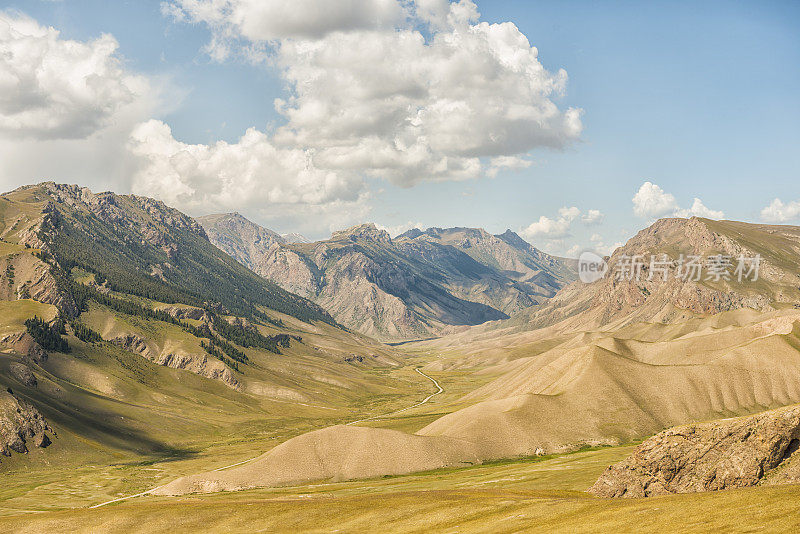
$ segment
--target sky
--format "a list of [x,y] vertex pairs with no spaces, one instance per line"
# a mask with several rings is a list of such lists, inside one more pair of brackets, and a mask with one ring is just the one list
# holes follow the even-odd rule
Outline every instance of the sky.
[[660,216],[693,216],[800,225],[800,1],[649,2],[410,0],[306,0],[28,1],[0,0],[0,190],[47,180],[155,197],[192,215],[236,211],[271,229],[323,240],[334,230],[370,221],[396,235],[413,227],[482,227],[495,234],[511,228],[538,247],[555,254],[575,256],[586,249],[607,253]]

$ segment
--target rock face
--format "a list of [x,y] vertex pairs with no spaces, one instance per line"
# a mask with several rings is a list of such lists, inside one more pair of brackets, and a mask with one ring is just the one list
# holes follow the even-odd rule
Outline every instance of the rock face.
[[12,375],[24,385],[30,387],[37,387],[38,382],[36,377],[28,366],[17,362],[12,362],[9,367]]
[[746,417],[672,428],[660,433],[641,444],[629,458],[609,468],[588,491],[602,497],[645,497],[677,493],[702,492],[757,485],[763,482],[800,482],[800,473],[797,450],[800,445],[800,407],[790,407]]
[[140,355],[159,365],[175,369],[189,371],[209,379],[218,380],[235,390],[241,390],[241,385],[232,372],[223,362],[201,353],[192,353],[181,349],[169,350],[166,346],[162,349],[153,342],[147,340],[142,337],[132,333],[116,336],[111,341],[126,350]]
[[496,237],[480,229],[469,228],[416,230],[392,239],[388,233],[372,224],[364,224],[334,233],[328,241],[293,244],[236,214],[198,217],[213,243],[265,278],[292,292],[316,302],[347,327],[381,339],[408,339],[437,335],[448,325],[473,325],[502,318],[552,297],[557,290],[576,276],[568,261],[542,254],[511,231]]
[[28,403],[19,400],[9,391],[2,391],[0,395],[0,454],[10,457],[12,452],[27,453],[30,445],[43,448],[48,446],[51,442],[47,433],[55,434],[38,411]]
[[8,347],[17,353],[26,357],[34,363],[41,364],[47,360],[47,352],[26,332],[16,332],[0,338],[0,344]]
[[285,239],[276,233],[253,223],[238,213],[223,214],[203,216],[196,219],[206,230],[209,236],[216,245],[253,271],[258,272],[258,267],[264,262],[264,258],[275,244],[281,245],[286,243]]

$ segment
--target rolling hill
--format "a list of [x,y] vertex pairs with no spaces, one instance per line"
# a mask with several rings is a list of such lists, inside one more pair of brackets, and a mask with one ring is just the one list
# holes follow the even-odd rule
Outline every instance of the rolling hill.
[[[484,376],[490,379],[436,409],[431,420],[415,429],[413,445],[407,436],[394,438],[396,446],[380,456],[383,467],[372,465],[368,474],[352,470],[363,462],[349,452],[350,431],[336,426],[322,431],[315,440],[294,438],[261,458],[249,468],[235,468],[222,475],[208,473],[178,480],[158,491],[166,494],[278,484],[304,477],[300,472],[275,478],[275,463],[284,458],[306,458],[312,450],[322,464],[312,477],[372,476],[377,473],[460,465],[480,460],[561,453],[583,447],[630,443],[675,425],[749,414],[800,402],[800,309],[795,305],[796,271],[790,264],[798,229],[695,219],[662,220],[640,233],[611,257],[648,251],[678,253],[759,253],[762,259],[760,280],[683,281],[603,279],[593,284],[574,284],[562,290],[550,303],[496,323],[470,328],[459,334],[412,344],[406,350],[438,355],[423,368],[429,373],[446,372]],[[366,442],[388,439],[373,427],[358,439]],[[555,314],[542,324],[530,319],[547,312]],[[444,456],[421,453],[428,447],[449,452]],[[413,465],[404,460],[408,453],[416,458]],[[435,443],[449,444],[441,450]]]

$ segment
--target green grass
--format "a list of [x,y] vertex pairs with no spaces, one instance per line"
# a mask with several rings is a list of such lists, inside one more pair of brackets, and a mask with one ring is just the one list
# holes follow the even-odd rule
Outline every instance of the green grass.
[[56,315],[57,311],[54,306],[27,299],[16,301],[4,301],[0,300],[0,329],[0,336],[10,333],[25,330],[24,321],[36,315],[47,320],[53,319]]
[[406,532],[519,532],[621,532],[666,531],[674,532],[793,531],[800,525],[800,486],[760,487],[701,494],[691,494],[645,499],[600,500],[582,492],[610,462],[615,462],[630,452],[630,447],[580,452],[548,459],[501,462],[479,466],[382,479],[172,498],[143,497],[93,510],[85,509],[0,516],[0,528],[18,532],[72,531],[79,532],[107,532],[237,532],[241,531],[310,532],[355,531]]

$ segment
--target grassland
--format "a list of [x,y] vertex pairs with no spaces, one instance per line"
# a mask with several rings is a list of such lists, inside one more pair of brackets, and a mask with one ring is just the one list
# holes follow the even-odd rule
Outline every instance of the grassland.
[[629,532],[640,531],[698,532],[793,531],[800,526],[800,486],[761,487],[704,494],[681,495],[658,498],[608,501],[594,498],[582,492],[606,466],[631,452],[629,447],[621,447],[574,453],[566,456],[536,460],[523,459],[473,467],[362,481],[173,498],[145,497],[92,510],[82,509],[0,516],[0,528],[16,532],[51,532],[56,531],[103,532],[246,532],[259,531],[284,532],[347,532],[370,531],[393,532],[515,532],[523,530],[537,532]]
[[57,311],[55,307],[28,299],[11,302],[0,300],[0,332],[0,336],[19,331],[24,330],[24,321],[36,315],[46,320],[50,320],[56,317]]

